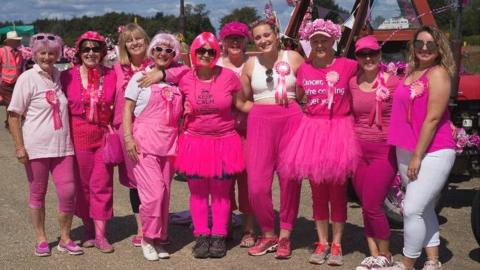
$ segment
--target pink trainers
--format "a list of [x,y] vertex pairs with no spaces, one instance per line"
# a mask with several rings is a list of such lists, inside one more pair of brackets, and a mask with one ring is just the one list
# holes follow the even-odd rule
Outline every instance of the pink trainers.
[[51,255],[51,251],[48,242],[44,241],[42,241],[42,242],[36,245],[35,248],[34,254],[39,257],[44,257],[49,256]]
[[278,240],[277,236],[276,236],[268,238],[262,237],[258,239],[255,245],[248,250],[248,254],[252,256],[259,256],[264,255],[269,252],[273,252],[276,251],[278,244]]
[[288,259],[290,258],[292,253],[291,248],[291,243],[289,239],[287,238],[281,238],[278,242],[278,244],[275,256],[276,259]]
[[133,246],[137,247],[141,247],[141,242],[143,237],[136,235],[135,235],[131,238],[131,242]]
[[68,252],[68,254],[73,255],[81,255],[84,253],[81,247],[77,245],[74,241],[70,240],[67,244],[63,244],[61,240],[60,239],[58,246],[57,245],[57,250],[64,253]]
[[106,253],[110,253],[114,252],[114,248],[113,247],[108,241],[106,238],[101,238],[103,239],[96,239],[95,242],[95,247],[101,251],[101,252]]

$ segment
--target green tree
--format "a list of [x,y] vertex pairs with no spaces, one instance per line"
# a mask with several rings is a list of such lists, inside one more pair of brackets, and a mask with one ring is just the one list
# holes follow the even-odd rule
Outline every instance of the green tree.
[[234,9],[231,13],[224,16],[220,19],[220,27],[221,27],[227,23],[233,21],[239,21],[247,24],[248,25],[257,20],[261,18],[260,17],[257,13],[257,12],[256,8],[252,7],[241,7],[243,8],[238,8]]

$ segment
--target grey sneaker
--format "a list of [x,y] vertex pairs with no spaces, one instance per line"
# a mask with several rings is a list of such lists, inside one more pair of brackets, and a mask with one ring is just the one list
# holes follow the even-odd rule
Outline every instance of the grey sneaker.
[[330,250],[328,243],[323,243],[317,242],[316,244],[315,242],[316,248],[312,254],[309,259],[309,262],[313,264],[317,264],[319,265],[324,263],[328,254]]
[[431,261],[427,261],[426,263],[425,261],[424,268],[423,266],[422,270],[442,270],[442,266],[440,262],[438,260],[437,262]]
[[331,266],[339,266],[343,265],[343,258],[341,246],[338,244],[332,243],[332,244],[329,256],[328,254],[327,264]]

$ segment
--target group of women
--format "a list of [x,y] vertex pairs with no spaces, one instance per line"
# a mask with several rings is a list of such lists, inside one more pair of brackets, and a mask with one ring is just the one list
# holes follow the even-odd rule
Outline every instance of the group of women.
[[[76,255],[84,252],[69,236],[73,213],[84,222],[83,247],[96,247],[103,252],[114,252],[105,235],[107,222],[112,216],[112,191],[113,165],[104,162],[104,137],[109,133],[118,133],[124,152],[124,160],[119,166],[119,177],[122,184],[130,188],[130,201],[137,220],[138,232],[132,239],[132,245],[141,246],[146,260],[168,259],[168,215],[172,176],[175,171],[186,178],[190,192],[190,209],[196,241],[192,253],[195,258],[219,258],[226,255],[226,239],[232,211],[235,207],[234,181],[238,184],[239,210],[244,213],[244,234],[239,246],[248,248],[248,255],[259,256],[274,251],[276,259],[288,259],[292,253],[290,238],[298,212],[302,179],[309,178],[312,194],[312,207],[318,238],[309,262],[315,264],[343,265],[341,241],[347,216],[347,178],[352,177],[354,187],[362,204],[366,238],[371,255],[363,260],[356,269],[412,269],[424,246],[428,259],[423,270],[442,269],[438,257],[439,236],[437,218],[434,211],[434,199],[445,183],[455,157],[454,144],[447,105],[454,65],[447,40],[438,29],[427,26],[418,29],[410,45],[407,75],[402,79],[379,68],[381,48],[373,35],[358,39],[355,46],[356,61],[336,56],[332,44],[341,37],[341,27],[327,20],[318,19],[306,25],[300,35],[311,43],[312,52],[305,61],[296,51],[279,49],[279,30],[270,20],[259,20],[250,27],[238,22],[227,23],[219,32],[223,49],[212,33],[204,32],[195,38],[190,49],[192,68],[180,64],[180,44],[171,34],[159,33],[150,41],[144,30],[136,24],[128,24],[119,35],[119,60],[112,70],[104,67],[100,63],[106,52],[104,37],[96,32],[85,32],[76,42],[79,64],[60,74],[53,64],[60,55],[63,40],[54,34],[42,33],[32,36],[31,45],[36,66],[20,76],[9,107],[11,132],[15,142],[17,159],[25,165],[30,186],[29,204],[36,235],[35,255],[48,257],[50,250],[44,230],[45,211],[44,204],[49,172],[57,188],[61,234],[58,250]],[[404,259],[394,263],[389,247],[390,229],[381,205],[398,169],[407,187],[404,205],[405,228]],[[280,186],[280,233],[275,234],[272,184],[276,170]],[[245,53],[246,41],[251,38],[260,54],[248,58]],[[254,229],[254,217],[262,233],[257,236]],[[331,241],[328,232],[330,220],[333,231]],[[212,221],[209,226],[209,200],[211,205]],[[306,100],[302,110],[300,100]]]

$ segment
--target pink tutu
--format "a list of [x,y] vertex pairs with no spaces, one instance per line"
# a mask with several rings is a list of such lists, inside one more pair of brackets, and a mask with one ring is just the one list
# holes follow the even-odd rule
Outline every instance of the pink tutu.
[[347,179],[355,170],[360,157],[360,147],[355,137],[353,125],[353,120],[350,116],[329,118],[323,117],[316,118],[305,115],[302,119],[298,129],[286,148],[283,157],[280,162],[279,171],[281,175],[293,179],[301,179],[305,177],[318,183],[330,183],[343,184]]
[[243,152],[242,147],[242,142],[240,137],[237,132],[219,137],[200,135],[195,135],[184,133],[179,137],[178,152],[177,157],[175,162],[175,166],[179,173],[186,175],[189,178],[205,178],[232,179],[245,169]]

